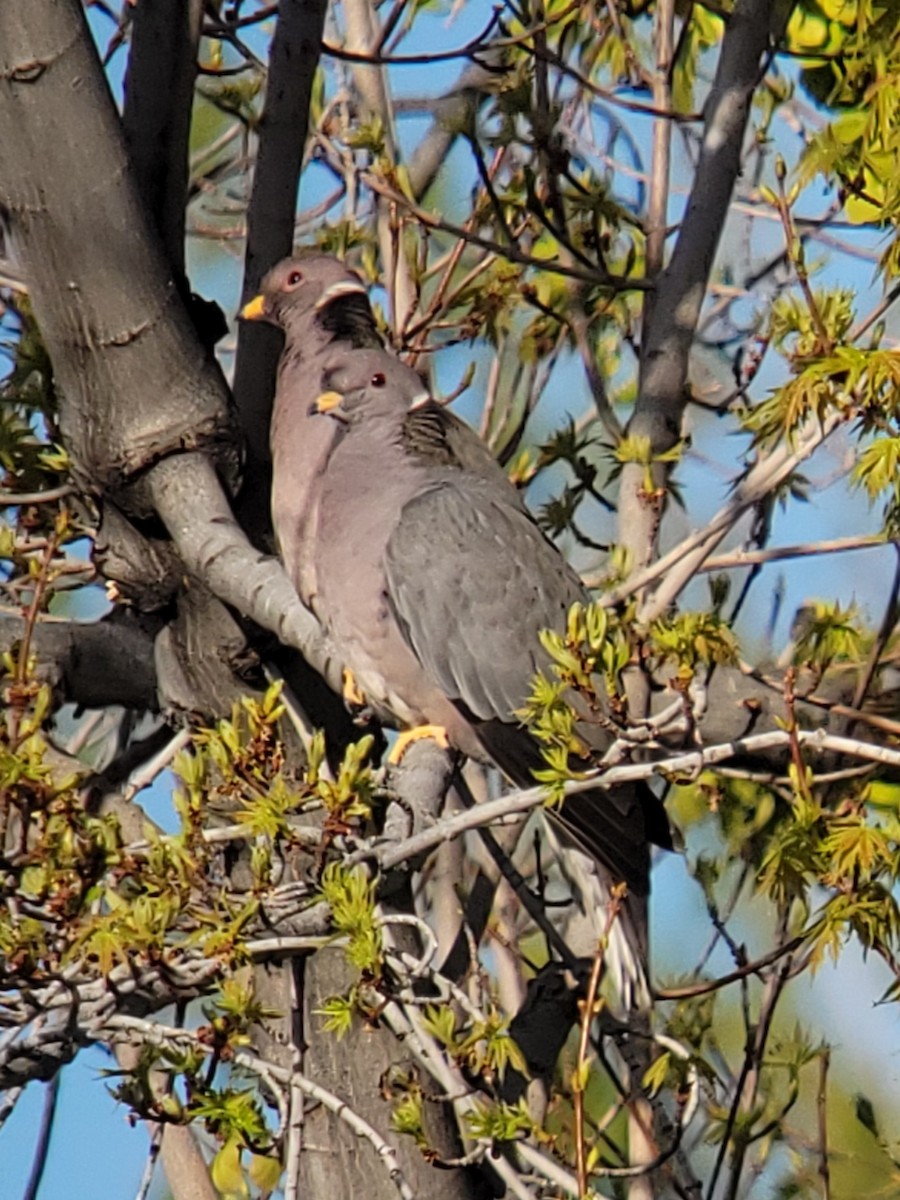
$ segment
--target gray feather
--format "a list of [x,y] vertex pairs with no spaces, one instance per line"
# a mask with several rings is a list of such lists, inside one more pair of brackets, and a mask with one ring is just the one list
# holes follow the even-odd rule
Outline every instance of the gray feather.
[[[519,496],[478,437],[456,417],[425,397],[421,378],[387,352],[344,344],[326,347],[315,357],[316,381],[296,380],[291,391],[308,396],[312,386],[335,391],[338,401],[312,418],[319,481],[302,530],[307,587],[314,580],[312,604],[378,714],[399,723],[439,723],[462,752],[490,759],[519,785],[528,786],[542,761],[540,747],[515,715],[527,700],[535,672],[549,665],[538,635],[545,628],[564,629],[569,606],[587,598],[577,577],[526,512]],[[629,787],[572,796],[552,818],[596,859],[600,896],[610,881],[624,880],[630,888],[618,926],[632,965],[625,971],[646,998],[646,899],[649,888],[649,834],[664,842],[667,827],[656,798]],[[297,536],[297,522],[279,537]],[[288,327],[289,349],[296,333]],[[594,729],[601,744],[607,733]]]
[[507,722],[528,697],[533,674],[546,660],[537,638],[540,630],[563,625],[569,606],[584,596],[579,585],[537,527],[520,508],[515,490],[504,482],[504,487],[462,470],[453,477],[443,471],[437,482],[406,505],[386,547],[385,570],[389,599],[418,658],[449,696],[483,722],[498,718]]

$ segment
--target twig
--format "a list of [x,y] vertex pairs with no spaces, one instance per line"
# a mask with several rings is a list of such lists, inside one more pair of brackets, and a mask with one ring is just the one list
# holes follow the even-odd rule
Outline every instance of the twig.
[[775,161],[778,175],[779,191],[777,197],[777,209],[784,230],[787,258],[793,268],[803,294],[813,327],[816,333],[817,353],[828,356],[834,350],[834,342],[825,324],[810,283],[805,261],[802,238],[797,236],[789,203],[784,190],[784,164],[780,158]]
[[875,307],[849,331],[847,338],[850,343],[855,342],[865,334],[871,326],[875,324],[894,303],[900,296],[900,282],[893,286]]
[[589,271],[551,260],[534,257],[512,246],[507,246],[469,231],[421,208],[380,176],[364,171],[361,178],[372,191],[389,198],[405,209],[419,222],[429,228],[446,232],[488,251],[503,259],[582,281],[592,285],[603,284],[623,290],[645,290],[650,286],[647,280],[612,275],[599,271]]
[[[880,628],[870,651],[866,664],[855,689],[852,701],[852,708],[860,709],[877,670],[883,652],[896,626],[898,618],[898,600],[900,600],[900,547],[895,542],[894,547],[897,558],[892,586],[886,605]],[[853,728],[850,724],[847,731]]]
[[847,419],[845,413],[831,413],[823,422],[811,421],[796,436],[793,449],[782,445],[757,462],[737,486],[731,498],[704,528],[686,538],[669,552],[629,579],[620,587],[602,598],[603,606],[613,606],[660,578],[663,582],[641,611],[640,620],[651,620],[667,609],[717,545],[738,520],[763,497],[771,493],[821,444]]
[[577,83],[580,88],[596,97],[624,110],[658,118],[678,124],[695,124],[703,119],[702,113],[681,113],[644,102],[628,99],[609,89],[599,86],[585,76],[553,51],[548,48],[541,53],[545,60]]
[[[393,168],[400,162],[400,149],[395,127],[392,94],[387,84],[384,66],[371,61],[372,49],[379,44],[381,33],[377,14],[372,0],[344,0],[342,8],[346,30],[347,48],[358,55],[352,67],[353,83],[366,111],[381,122],[384,152]],[[377,201],[377,232],[385,283],[394,328],[401,331],[411,318],[417,305],[417,295],[401,243],[397,204],[394,198],[382,196]]]
[[123,800],[128,801],[153,782],[163,770],[167,768],[179,752],[191,744],[192,734],[190,730],[186,729],[177,732],[161,750],[150,758],[130,775],[122,794]]
[[611,405],[605,381],[591,348],[588,336],[588,320],[580,304],[577,309],[571,316],[571,324],[582,361],[597,415],[614,445],[618,445],[623,435],[623,428]]
[[813,543],[803,543],[777,547],[769,547],[757,550],[737,550],[710,557],[698,569],[698,573],[707,573],[789,559],[824,554],[848,552],[863,549],[883,547],[888,544],[882,535],[874,534],[827,539]]
[[[655,278],[663,268],[668,209],[672,121],[658,117],[653,122],[649,203],[647,216],[646,273],[649,278]],[[670,78],[672,65],[675,7],[674,0],[659,0],[654,15],[654,41],[657,56],[656,69],[652,78],[652,92],[654,104],[659,110],[667,112],[671,109],[671,89]],[[652,308],[652,295],[646,302]]]
[[139,1186],[134,1200],[146,1200],[149,1193],[162,1145],[166,1127],[164,1123],[157,1123],[152,1129],[149,1143],[148,1152]]
[[415,928],[422,940],[423,948],[418,959],[404,952],[400,954],[406,968],[413,978],[419,978],[428,973],[438,948],[437,938],[427,923],[417,915],[387,911],[379,906],[376,911],[377,924],[383,928],[394,926],[405,926]]
[[528,884],[490,830],[480,826],[477,831],[484,845],[497,868],[510,886],[525,910],[543,934],[548,944],[570,968],[574,968],[577,960],[553,923],[549,920],[544,906],[534,894]]
[[53,488],[36,492],[12,493],[0,490],[0,506],[22,506],[53,502],[75,493],[75,489],[69,483]]
[[280,957],[290,955],[304,955],[324,947],[344,944],[346,939],[338,938],[332,933],[304,936],[275,936],[264,938],[252,938],[245,942],[243,947],[247,954],[253,958]]
[[756,960],[749,962],[732,972],[713,980],[693,985],[671,988],[659,988],[654,991],[655,997],[660,1000],[681,1000],[709,994],[751,975],[758,974],[761,970],[798,949],[806,939],[806,934],[801,934]]
[[[396,28],[411,0],[394,0],[391,10],[388,14],[383,23],[380,37],[375,47],[375,53],[380,54],[384,51],[385,46]],[[403,30],[398,36],[397,41],[403,36]]]
[[[802,698],[804,705],[812,705],[835,715],[851,718],[854,723],[862,723],[896,736],[900,736],[900,722],[865,710],[840,703],[814,693],[805,693]],[[774,692],[782,693],[783,681],[779,678],[772,678],[745,663],[741,663],[740,668],[745,675],[759,682]]]
[[[657,1170],[678,1153],[684,1133],[697,1111],[700,1099],[700,1085],[699,1074],[695,1065],[691,1063],[687,1072],[689,1091],[687,1099],[683,1105],[669,1145],[646,1162],[620,1167],[602,1164],[594,1167],[592,1172],[600,1177],[639,1180]],[[691,1057],[687,1049],[672,1037],[662,1034],[653,1034],[650,1039],[683,1061],[689,1062]],[[699,1184],[690,1174],[690,1191],[699,1195]],[[620,1053],[628,1043],[619,1045]],[[656,1113],[658,1119],[662,1110],[658,1107]],[[676,1185],[679,1194],[684,1194],[681,1188]],[[671,1129],[671,1124],[666,1117],[666,1123]],[[634,1070],[634,1065],[629,1069]]]
[[57,1110],[60,1075],[56,1074],[47,1084],[30,1173],[23,1195],[21,1200],[37,1200],[47,1160],[50,1141]]
[[[432,296],[427,309],[412,325],[408,323],[400,333],[403,339],[410,342],[410,365],[416,365],[419,350],[424,347],[428,331],[441,312],[450,307],[454,298],[492,264],[494,256],[488,253],[467,273],[464,279],[453,288],[448,298],[447,292],[465,248],[465,241],[459,240],[455,244],[448,258],[443,275]],[[486,169],[489,184],[493,179],[501,166],[506,150],[502,147],[497,150],[491,163]],[[470,231],[475,227],[477,202],[473,206],[473,213],[465,223],[465,228]],[[515,238],[510,233],[510,242]]]
[[[735,757],[750,756],[791,746],[791,734],[780,729],[678,753],[652,763],[624,764],[601,771],[587,773],[583,778],[567,782],[562,790],[566,797],[602,786],[607,787],[649,779],[657,775],[666,778],[684,773],[693,776],[704,768],[711,767]],[[426,853],[449,838],[532,810],[547,803],[547,791],[542,786],[511,792],[495,800],[478,803],[475,807],[440,820],[430,827],[400,842],[358,851],[348,857],[347,866],[374,857],[385,870]],[[900,751],[848,737],[829,734],[822,730],[798,730],[795,735],[798,744],[816,751],[828,751],[900,769]]]
[[720,939],[724,939],[736,962],[743,966],[741,955],[735,952],[735,945],[727,930],[727,923],[734,911],[743,888],[750,874],[751,868],[749,864],[744,864],[739,873],[723,911],[710,897],[705,898],[707,909],[713,928],[713,932],[692,974],[696,976],[704,969]]
[[[499,9],[495,11],[488,23],[480,33],[462,46],[446,51],[433,50],[416,54],[384,54],[379,50],[352,50],[329,42],[323,43],[322,52],[339,60],[368,65],[430,65],[434,63],[464,58],[479,62],[479,56],[486,58],[500,49],[521,46],[532,40],[536,33],[545,31],[565,20],[580,7],[573,3],[553,14],[549,19],[538,22],[520,34],[488,40],[499,22]],[[382,43],[384,39],[383,33],[376,41],[376,45]]]
[[[303,1056],[302,1039],[294,1037],[291,1044],[291,1077],[289,1095],[289,1113],[286,1134],[284,1188],[284,1200],[299,1200],[299,1189],[303,1140],[304,1112],[304,1095],[294,1078],[303,1074]],[[302,1012],[303,1000],[299,993],[297,972],[292,970],[289,974],[291,1008],[293,1013]]]
[[819,1147],[819,1164],[818,1171],[822,1184],[822,1200],[830,1200],[831,1195],[827,1125],[827,1086],[830,1063],[830,1051],[828,1047],[823,1047],[820,1053],[819,1062],[819,1082],[817,1094],[817,1108]]
[[516,1143],[516,1152],[519,1157],[557,1187],[576,1200],[583,1200],[585,1193],[579,1191],[577,1178],[557,1162],[528,1142]]
[[591,1026],[595,1013],[596,1000],[604,963],[606,943],[621,905],[621,895],[614,895],[610,906],[606,929],[594,955],[586,996],[583,1002],[578,1048],[572,1089],[573,1095],[577,1181],[580,1197],[588,1194],[588,1178],[584,1123],[585,1119],[584,1100],[587,1066],[587,1058]]
[[[422,1016],[415,1006],[404,1006],[392,1000],[383,1011],[382,1016],[395,1033],[411,1051],[423,1068],[444,1090],[445,1096],[452,1104],[461,1122],[477,1110],[469,1086],[457,1068],[449,1063],[434,1039],[424,1028]],[[513,1196],[520,1200],[535,1200],[535,1194],[522,1181],[510,1162],[502,1155],[492,1159],[492,1166]]]
[[[235,1049],[232,1062],[258,1076],[271,1086],[276,1097],[284,1104],[282,1085],[293,1086],[326,1108],[372,1145],[403,1200],[417,1200],[402,1172],[394,1151],[377,1130],[336,1095],[302,1074],[266,1061],[248,1051]],[[120,1033],[159,1046],[191,1047],[195,1052],[208,1056],[213,1054],[213,1047],[204,1043],[196,1032],[139,1018],[113,1014],[102,1026],[92,1029],[89,1033],[94,1040],[108,1040],[110,1034]]]
[[[747,1029],[747,1043],[740,1074],[723,1132],[721,1142],[707,1192],[707,1200],[712,1200],[739,1114],[752,1109],[758,1086],[762,1063],[774,1013],[790,971],[791,960],[789,955],[786,962],[768,978],[755,1027],[749,1022],[749,1014],[745,1014]],[[745,1138],[732,1146],[732,1164],[727,1195],[729,1200],[733,1200],[736,1195],[748,1142]],[[786,922],[782,918],[782,935]]]
[[46,545],[34,584],[32,598],[25,615],[25,626],[16,661],[15,683],[18,688],[23,687],[27,679],[30,654],[30,647],[35,624],[50,580],[53,560],[59,545],[59,534],[54,530],[47,539]]

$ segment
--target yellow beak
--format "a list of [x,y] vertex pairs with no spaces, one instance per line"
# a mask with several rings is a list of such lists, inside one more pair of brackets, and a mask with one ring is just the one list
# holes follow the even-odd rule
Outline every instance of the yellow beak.
[[335,391],[326,391],[318,396],[313,405],[313,409],[320,414],[325,414],[339,407],[343,399],[343,395]]
[[266,299],[263,294],[259,294],[249,301],[240,311],[239,317],[244,320],[260,320],[265,319],[267,315],[266,308]]

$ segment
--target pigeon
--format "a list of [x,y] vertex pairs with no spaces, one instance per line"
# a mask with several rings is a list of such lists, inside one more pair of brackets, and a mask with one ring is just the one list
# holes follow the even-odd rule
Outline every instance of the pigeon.
[[306,549],[313,543],[321,473],[339,429],[334,424],[310,418],[310,407],[320,392],[321,358],[338,350],[349,355],[359,348],[381,348],[383,344],[364,284],[357,274],[331,255],[311,254],[282,260],[263,277],[260,293],[246,304],[239,315],[245,320],[264,320],[284,330],[286,342],[279,364],[270,435],[273,464],[272,515],[280,556],[303,601],[309,606],[316,587]]
[[[529,697],[535,672],[548,669],[550,660],[538,637],[543,629],[565,630],[570,606],[590,601],[577,575],[529,514],[521,497],[475,432],[433,399],[417,373],[385,350],[356,349],[351,355],[339,346],[319,359],[322,389],[309,418],[305,410],[297,420],[317,420],[333,431],[319,484],[318,517],[307,552],[317,588],[310,602],[369,709],[381,719],[407,730],[439,728],[451,746],[468,756],[497,765],[517,786],[533,786],[533,771],[544,765],[540,744],[518,716]],[[550,815],[595,861],[605,889],[624,881],[627,892],[614,928],[620,942],[619,986],[644,1005],[650,1001],[646,975],[650,840],[671,846],[663,807],[648,789],[620,788],[574,794]],[[278,530],[281,545],[293,545],[294,530]]]

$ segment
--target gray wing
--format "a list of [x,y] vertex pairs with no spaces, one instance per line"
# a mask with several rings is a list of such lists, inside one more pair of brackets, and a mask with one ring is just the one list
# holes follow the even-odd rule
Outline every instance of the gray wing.
[[519,506],[515,492],[504,485],[466,473],[458,481],[447,476],[406,504],[388,544],[385,559],[388,598],[407,640],[424,667],[449,698],[481,721],[514,721],[513,712],[527,700],[534,672],[547,661],[537,638],[542,628],[564,628],[566,613],[573,602],[586,598],[579,582],[555,548]]
[[[509,498],[490,481],[463,475],[459,480],[445,479],[407,503],[387,546],[386,559],[387,595],[404,635],[423,666],[451,700],[466,712],[493,761],[522,787],[532,783],[532,771],[542,765],[539,746],[513,715],[529,695],[532,677],[548,660],[537,639],[541,628],[563,629],[570,604],[586,597],[579,581],[562,557],[520,507],[514,492]],[[570,797],[555,816],[573,837],[629,885],[635,945],[643,943],[642,904],[648,890],[649,840],[670,845],[667,821],[658,799],[648,790],[620,788],[609,791],[601,789]]]

